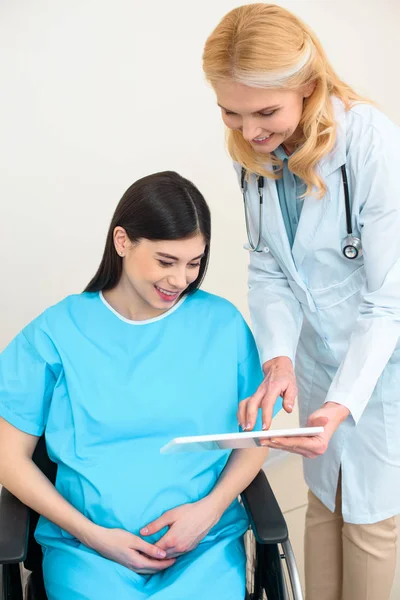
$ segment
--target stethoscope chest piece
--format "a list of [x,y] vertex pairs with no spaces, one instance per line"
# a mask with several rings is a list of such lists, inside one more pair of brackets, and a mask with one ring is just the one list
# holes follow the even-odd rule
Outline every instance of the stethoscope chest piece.
[[344,164],[341,168],[345,202],[346,224],[347,235],[342,242],[342,252],[345,258],[352,260],[362,256],[362,243],[360,238],[353,236],[351,220],[351,212],[349,190],[346,169]]
[[362,256],[362,244],[360,238],[355,237],[350,234],[342,241],[342,252],[345,258],[352,260]]

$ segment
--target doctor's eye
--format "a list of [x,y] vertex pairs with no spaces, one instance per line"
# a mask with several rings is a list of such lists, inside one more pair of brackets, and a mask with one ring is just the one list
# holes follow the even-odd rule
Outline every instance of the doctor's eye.
[[267,113],[260,113],[259,112],[260,116],[266,117],[269,117],[273,115],[277,112],[278,109],[275,109]]
[[199,268],[201,263],[199,262],[197,263],[191,263],[187,266],[190,268]]

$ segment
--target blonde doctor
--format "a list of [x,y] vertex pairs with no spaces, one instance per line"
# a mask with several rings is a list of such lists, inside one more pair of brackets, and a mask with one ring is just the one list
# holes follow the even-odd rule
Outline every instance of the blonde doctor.
[[242,425],[252,429],[258,408],[262,407],[264,427],[269,427],[274,403],[281,393],[286,411],[291,412],[298,395],[301,425],[325,425],[324,433],[315,438],[289,438],[269,444],[304,456],[304,473],[309,489],[305,548],[307,600],[388,600],[392,586],[396,560],[397,531],[394,518],[400,511],[400,131],[382,112],[362,98],[336,75],[315,35],[303,22],[281,7],[264,3],[239,7],[225,16],[206,42],[203,58],[204,71],[215,92],[228,133],[228,146],[244,196],[249,238],[249,303],[255,334],[266,378],[255,395],[241,404],[239,419]]

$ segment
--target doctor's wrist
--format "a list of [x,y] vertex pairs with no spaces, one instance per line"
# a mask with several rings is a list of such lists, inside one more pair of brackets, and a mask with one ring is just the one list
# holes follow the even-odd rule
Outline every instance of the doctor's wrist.
[[324,408],[328,410],[328,418],[332,421],[338,426],[339,425],[346,420],[350,413],[349,409],[343,405],[332,401],[329,401],[324,404]]
[[278,356],[265,362],[262,366],[263,372],[265,377],[270,370],[279,367],[288,369],[293,371],[293,363],[291,359],[287,356]]

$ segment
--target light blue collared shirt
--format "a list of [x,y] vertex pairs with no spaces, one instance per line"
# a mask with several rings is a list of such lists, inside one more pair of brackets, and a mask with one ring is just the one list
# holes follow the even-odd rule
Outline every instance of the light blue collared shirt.
[[290,158],[280,145],[274,153],[277,158],[283,161],[283,165],[282,178],[276,180],[276,186],[282,215],[288,238],[291,249],[292,248],[296,233],[304,201],[301,197],[304,193],[306,188],[304,182],[290,171],[288,167],[288,159]]

